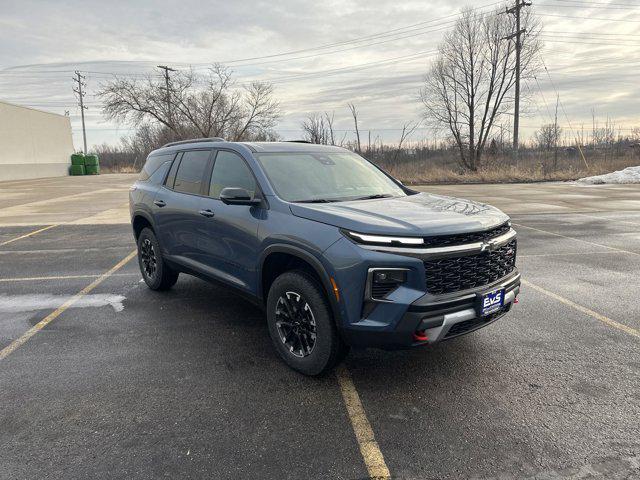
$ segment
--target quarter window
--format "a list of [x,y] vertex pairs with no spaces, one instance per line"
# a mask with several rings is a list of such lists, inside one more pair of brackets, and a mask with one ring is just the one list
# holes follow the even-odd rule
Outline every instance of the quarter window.
[[201,189],[203,176],[207,167],[210,151],[206,150],[201,150],[197,151],[192,151],[184,152],[183,156],[177,171],[173,188],[179,192],[194,194],[201,194]]
[[253,196],[256,189],[256,182],[245,162],[240,156],[234,153],[226,151],[219,151],[216,156],[209,189],[209,196],[215,198],[219,198],[221,192],[224,188],[231,187],[242,188],[246,190]]
[[168,175],[165,182],[165,187],[173,189],[176,175],[178,167],[180,163],[181,155],[183,154],[178,154],[177,158],[174,160],[172,164]]
[[171,153],[169,154],[165,154],[150,156],[147,159],[140,173],[139,177],[139,181],[147,181],[159,168],[163,164],[172,160],[175,154]]

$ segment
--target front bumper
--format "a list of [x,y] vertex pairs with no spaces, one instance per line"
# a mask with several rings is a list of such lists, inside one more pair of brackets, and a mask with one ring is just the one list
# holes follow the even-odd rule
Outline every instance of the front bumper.
[[[393,330],[377,330],[379,331],[345,328],[342,333],[348,343],[355,347],[370,347],[386,349],[401,349],[433,344],[475,331],[494,322],[506,314],[512,307],[520,291],[520,274],[516,269],[510,275],[483,287],[453,294],[436,296],[427,294],[410,304],[402,317]],[[487,317],[479,317],[476,304],[478,294],[498,288],[505,288],[504,306],[499,311]],[[416,332],[420,332],[420,336],[415,336]]]

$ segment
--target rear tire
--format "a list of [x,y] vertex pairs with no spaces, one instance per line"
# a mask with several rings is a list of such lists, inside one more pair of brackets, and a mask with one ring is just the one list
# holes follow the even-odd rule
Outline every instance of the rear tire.
[[339,336],[328,300],[322,288],[314,278],[302,271],[290,271],[278,276],[269,289],[267,304],[267,316],[269,331],[274,346],[282,359],[293,369],[308,376],[319,376],[333,369],[348,354],[348,347]]
[[154,232],[149,228],[144,228],[141,232],[138,238],[138,262],[143,279],[150,289],[160,291],[169,289],[178,281],[179,273],[170,268],[163,259],[161,252],[160,247]]

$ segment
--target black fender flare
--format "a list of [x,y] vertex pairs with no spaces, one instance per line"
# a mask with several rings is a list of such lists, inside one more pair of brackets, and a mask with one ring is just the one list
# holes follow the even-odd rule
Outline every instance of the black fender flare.
[[[149,223],[156,232],[156,226],[152,216],[147,212],[144,210],[139,209],[134,211],[131,217],[131,223],[132,229],[134,228],[134,224],[136,217],[141,217],[148,221]],[[134,231],[134,236],[135,234],[135,229]]]
[[326,292],[337,326],[340,327],[341,321],[340,307],[336,298],[333,294],[333,286],[329,276],[320,260],[306,250],[296,246],[288,244],[273,244],[265,248],[261,254],[259,260],[259,269],[257,273],[257,291],[260,299],[264,302],[262,279],[263,265],[268,256],[273,253],[286,253],[299,258],[311,265],[319,277]]

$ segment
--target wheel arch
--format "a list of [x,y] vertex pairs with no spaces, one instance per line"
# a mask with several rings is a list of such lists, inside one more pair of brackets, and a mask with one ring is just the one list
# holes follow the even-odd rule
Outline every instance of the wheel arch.
[[[266,302],[270,285],[277,276],[286,271],[296,270],[296,262],[301,262],[309,268],[314,277],[318,279],[329,301],[336,324],[339,326],[341,317],[339,305],[335,296],[329,275],[320,260],[306,250],[292,245],[282,244],[274,244],[266,248],[261,255],[259,265],[257,293],[263,304]],[[284,259],[294,259],[294,263],[292,264],[287,261],[286,265],[282,265]],[[275,261],[278,268],[272,269]]]
[[152,229],[156,234],[154,223],[151,216],[145,212],[141,211],[137,211],[133,214],[131,222],[136,242],[139,236],[139,235],[144,228],[148,227]]

